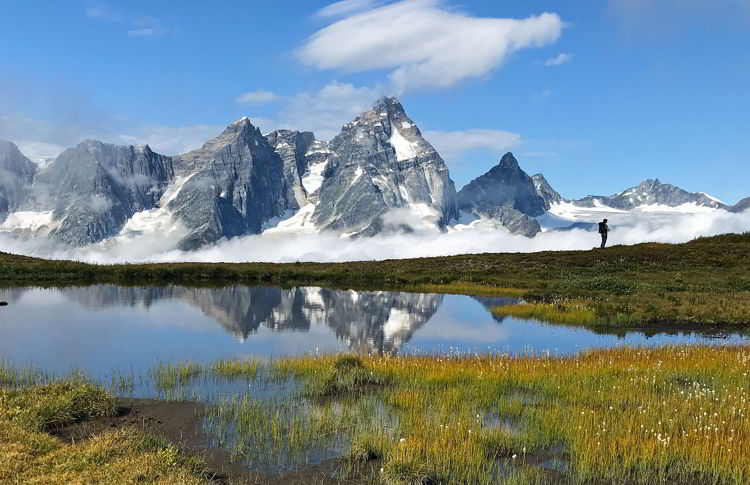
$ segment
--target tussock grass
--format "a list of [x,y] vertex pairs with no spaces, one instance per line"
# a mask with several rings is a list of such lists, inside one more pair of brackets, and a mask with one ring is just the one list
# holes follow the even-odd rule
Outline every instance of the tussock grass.
[[555,323],[579,325],[590,325],[600,322],[593,309],[585,305],[574,303],[564,302],[566,303],[550,304],[542,303],[495,306],[491,309],[492,313],[501,316],[510,316],[518,318],[538,320],[551,323]]
[[213,375],[225,377],[241,377],[249,379],[255,379],[258,375],[259,368],[262,364],[257,360],[242,360],[238,361],[226,360],[220,360],[211,365],[210,370]]
[[112,415],[115,410],[115,401],[111,396],[92,384],[71,379],[66,381],[23,389],[0,389],[0,419],[19,424],[25,428],[37,431],[43,431],[66,425],[81,420]]
[[203,371],[202,367],[197,363],[193,362],[181,362],[176,364],[166,363],[161,363],[150,370],[149,375],[157,387],[168,393],[179,385],[185,384],[191,379],[200,375]]
[[440,284],[420,284],[415,286],[410,290],[430,293],[461,294],[465,295],[495,297],[521,297],[530,290],[522,288],[507,288],[495,286],[487,284],[463,281],[456,281],[456,282]]
[[174,445],[132,428],[110,430],[78,443],[64,443],[45,431],[77,421],[114,414],[114,399],[103,390],[81,380],[67,379],[60,382],[33,387],[0,390],[0,484],[98,484],[151,483],[165,485],[197,485],[210,483],[209,476],[200,461],[180,453]]

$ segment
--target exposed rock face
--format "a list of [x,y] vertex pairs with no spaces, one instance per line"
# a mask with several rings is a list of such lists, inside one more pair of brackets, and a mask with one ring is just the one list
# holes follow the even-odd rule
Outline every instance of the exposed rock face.
[[173,158],[175,174],[182,178],[182,187],[168,205],[169,210],[190,230],[190,235],[179,244],[182,249],[193,249],[225,237],[229,238],[245,234],[259,233],[264,222],[283,213],[286,207],[284,164],[273,148],[248,118],[242,118],[228,126],[222,134],[203,145],[200,149]]
[[543,174],[539,173],[532,176],[531,178],[533,182],[537,193],[544,201],[545,210],[549,210],[552,205],[562,202],[563,200],[559,193],[552,188],[546,179]]
[[341,132],[328,144],[329,154],[319,194],[319,202],[313,215],[313,222],[318,228],[338,231],[349,234],[368,235],[379,233],[389,222],[382,217],[392,209],[407,209],[400,214],[402,222],[394,221],[398,225],[409,225],[409,218],[427,219],[440,228],[457,217],[455,188],[444,162],[437,152],[422,136],[416,125],[408,118],[399,102],[394,98],[381,98],[374,106],[343,127]]
[[545,200],[538,195],[533,180],[519,166],[513,154],[509,152],[502,157],[500,163],[481,176],[475,179],[465,186],[458,194],[458,203],[459,209],[479,216],[499,220],[511,233],[532,236],[541,230],[539,224],[532,218],[546,213]]
[[73,245],[83,245],[95,242],[117,233],[134,213],[155,207],[173,175],[173,170],[170,158],[155,153],[147,146],[118,146],[88,139],[76,147],[65,151],[50,165],[35,176],[33,182],[34,210],[52,210],[56,223],[50,235],[57,239]]
[[743,199],[729,209],[732,212],[738,213],[743,212],[749,209],[750,209],[750,197]]
[[29,187],[36,171],[36,165],[23,155],[19,150],[16,145],[11,142],[0,140],[0,223],[4,220],[8,213],[15,211],[28,197]]
[[277,130],[265,136],[269,143],[280,157],[283,163],[286,205],[287,209],[299,209],[307,203],[308,195],[302,184],[301,176],[308,170],[307,154],[315,140],[314,133],[285,130]]
[[712,208],[727,208],[724,204],[702,193],[691,193],[673,185],[661,183],[658,179],[648,179],[637,186],[629,188],[622,192],[609,196],[588,196],[573,203],[585,207],[593,207],[598,204],[622,210],[631,210],[639,206],[654,205],[661,205],[673,207],[691,203],[700,206]]

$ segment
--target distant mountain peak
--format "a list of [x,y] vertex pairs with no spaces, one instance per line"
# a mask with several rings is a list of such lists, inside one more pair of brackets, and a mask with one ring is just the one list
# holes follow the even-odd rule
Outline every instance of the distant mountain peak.
[[598,203],[608,207],[623,210],[631,210],[638,207],[649,206],[655,206],[676,207],[687,204],[691,204],[697,207],[720,208],[727,208],[724,204],[716,198],[700,192],[694,193],[689,192],[677,186],[662,182],[658,178],[644,180],[639,184],[623,191],[609,196],[591,196],[572,202],[578,206],[591,207]]

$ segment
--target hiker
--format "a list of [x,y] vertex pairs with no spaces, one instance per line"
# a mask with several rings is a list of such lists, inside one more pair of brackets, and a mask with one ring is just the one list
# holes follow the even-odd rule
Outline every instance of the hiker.
[[601,244],[601,248],[604,249],[606,245],[609,229],[607,224],[608,220],[607,219],[603,219],[603,221],[598,224],[599,226],[599,232],[601,236],[602,240]]

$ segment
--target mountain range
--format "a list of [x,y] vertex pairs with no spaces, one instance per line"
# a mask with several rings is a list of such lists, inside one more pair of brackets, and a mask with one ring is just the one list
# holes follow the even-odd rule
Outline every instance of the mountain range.
[[172,231],[179,235],[179,249],[190,250],[227,238],[260,233],[333,231],[344,237],[362,237],[385,233],[425,230],[441,231],[469,227],[480,221],[530,237],[542,230],[537,218],[559,206],[630,211],[645,208],[694,208],[740,212],[750,207],[750,198],[730,208],[707,194],[690,192],[654,179],[610,196],[589,196],[579,200],[567,200],[554,190],[542,174],[527,175],[511,152],[504,155],[498,164],[457,192],[444,160],[408,116],[397,98],[383,98],[342,128],[341,132],[328,142],[317,140],[312,132],[281,130],[263,135],[246,117],[233,122],[217,137],[188,153],[169,157],[153,152],[148,145],[119,146],[88,139],[64,152],[42,169],[25,157],[13,143],[0,140],[0,230],[20,237],[43,236],[77,247],[138,233]]

